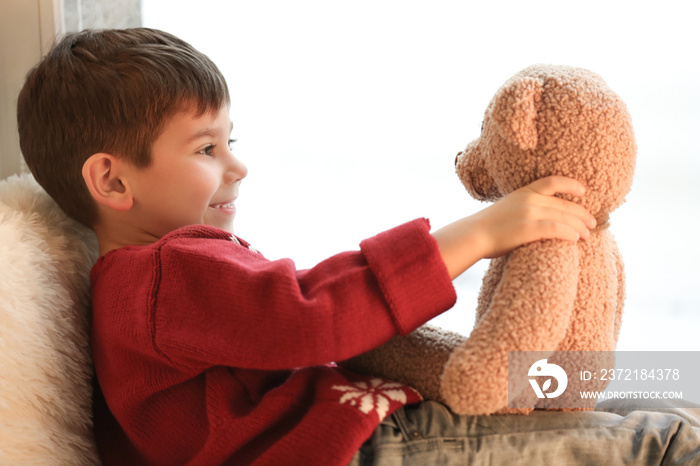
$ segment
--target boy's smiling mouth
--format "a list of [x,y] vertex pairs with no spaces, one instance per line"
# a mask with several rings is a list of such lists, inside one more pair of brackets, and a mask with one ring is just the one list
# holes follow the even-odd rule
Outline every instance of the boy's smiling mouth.
[[233,233],[233,220],[237,211],[235,203],[237,196],[226,200],[210,203],[202,218],[201,223],[222,229],[231,233]]
[[235,199],[232,200],[223,202],[224,203],[211,204],[209,207],[216,209],[230,209],[235,207]]

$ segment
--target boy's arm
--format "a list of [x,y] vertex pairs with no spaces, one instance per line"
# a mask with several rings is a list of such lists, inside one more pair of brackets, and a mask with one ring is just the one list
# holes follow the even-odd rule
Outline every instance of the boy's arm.
[[361,250],[337,254],[311,269],[298,271],[291,260],[268,261],[258,254],[224,239],[171,238],[164,241],[158,258],[161,272],[154,287],[152,302],[153,341],[155,349],[174,363],[186,366],[219,365],[242,368],[272,370],[314,365],[346,359],[378,346],[397,334],[407,334],[428,320],[451,307],[457,298],[426,219],[418,219],[361,242]]
[[504,252],[522,243],[546,237],[576,238],[587,233],[583,218],[590,215],[575,204],[551,197],[556,191],[580,195],[581,184],[567,178],[555,177],[539,181],[510,195],[475,215],[454,223],[430,235],[428,221],[420,220],[403,225],[362,242],[360,251],[339,254],[308,270],[297,271],[290,260],[268,261],[240,247],[228,248],[217,242],[212,251],[194,249],[193,243],[179,244],[172,242],[160,252],[161,272],[153,300],[153,345],[166,356],[183,364],[206,364],[258,369],[279,369],[320,364],[347,359],[378,346],[397,334],[405,335],[453,305],[456,297],[450,280],[479,259]]
[[[556,191],[581,196],[583,187],[575,181],[566,178],[555,177],[536,182],[520,191],[514,193],[475,215],[459,221],[434,233],[440,247],[441,254],[453,278],[482,257],[496,257],[523,243],[551,237],[574,240],[589,236],[586,225],[595,226],[595,221],[590,214],[578,205],[551,197]],[[406,337],[396,337],[380,347],[347,361],[341,362],[342,366],[360,372],[380,376],[408,384],[419,390],[426,398],[443,401],[440,384],[444,367],[452,353],[467,337],[435,327],[425,325]]]

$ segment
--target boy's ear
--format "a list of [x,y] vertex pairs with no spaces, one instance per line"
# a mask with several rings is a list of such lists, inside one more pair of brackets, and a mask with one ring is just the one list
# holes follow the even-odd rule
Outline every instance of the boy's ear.
[[104,153],[96,153],[89,157],[84,164],[82,170],[82,176],[92,196],[99,204],[121,211],[128,211],[133,205],[133,197],[128,186],[123,177],[124,173],[124,162],[118,158],[110,154]]

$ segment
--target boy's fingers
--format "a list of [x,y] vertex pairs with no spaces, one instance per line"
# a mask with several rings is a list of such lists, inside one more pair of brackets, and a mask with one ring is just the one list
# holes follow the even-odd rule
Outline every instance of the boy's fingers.
[[581,238],[587,239],[590,235],[589,227],[586,223],[586,220],[571,212],[570,211],[554,208],[548,210],[542,220],[544,222],[552,225],[556,225],[559,230],[557,231],[574,231]]
[[585,186],[580,182],[572,178],[556,175],[552,175],[535,181],[527,186],[534,191],[542,195],[551,196],[557,193],[568,194],[579,197],[585,195]]
[[596,220],[586,209],[578,204],[551,196],[558,193],[568,194],[579,197],[585,195],[585,186],[577,180],[563,176],[553,175],[536,181],[527,186],[535,192],[544,196],[548,196],[557,208],[574,214],[584,221],[588,228],[594,228],[596,225]]
[[553,238],[571,241],[575,242],[582,238],[587,238],[590,234],[583,234],[575,228],[567,226],[561,223],[554,222],[550,224],[550,233],[546,236],[549,238]]
[[590,233],[589,226],[579,217],[574,215],[570,215],[566,224],[576,231],[580,237],[586,239],[590,237]]
[[595,228],[597,221],[589,211],[582,206],[573,202],[551,196],[551,202],[553,203],[553,207],[567,213],[575,216],[584,223],[585,223],[588,228]]

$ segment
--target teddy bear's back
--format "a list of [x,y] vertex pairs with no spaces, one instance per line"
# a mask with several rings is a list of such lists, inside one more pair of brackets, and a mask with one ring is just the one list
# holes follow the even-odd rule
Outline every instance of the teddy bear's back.
[[[613,351],[617,341],[625,294],[624,265],[613,235],[605,225],[593,231],[590,238],[577,244],[578,274],[573,312],[564,338],[556,348],[538,348],[542,350],[577,351]],[[488,270],[484,276],[477,303],[475,326],[490,308],[507,266],[510,255],[491,260]],[[533,254],[537,254],[537,245],[530,245]],[[566,245],[562,239],[561,244]]]
[[598,231],[594,231],[589,239],[578,243],[579,257],[579,272],[577,294],[568,330],[558,349],[562,351],[614,351],[619,334],[625,295],[625,286],[624,265],[613,235],[607,227]]

